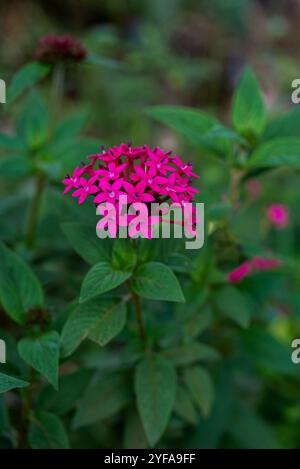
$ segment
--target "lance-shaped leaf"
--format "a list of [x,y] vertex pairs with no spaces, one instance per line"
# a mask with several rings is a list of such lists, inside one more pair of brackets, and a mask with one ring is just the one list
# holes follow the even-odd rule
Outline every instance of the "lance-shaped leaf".
[[146,435],[151,446],[154,446],[161,437],[165,430],[171,415],[175,403],[177,382],[175,369],[169,361],[159,356],[150,354],[137,366],[135,377],[135,388],[138,408]]
[[235,129],[244,136],[251,138],[260,135],[265,125],[266,117],[266,112],[264,102],[260,90],[259,85],[252,71],[249,67],[245,67],[237,87],[233,100],[232,118]]
[[10,317],[20,324],[24,323],[27,312],[33,308],[42,306],[44,300],[43,297],[43,293],[39,281],[31,270],[24,261],[11,251],[2,243],[0,243],[0,263],[1,267],[0,272],[0,301],[3,307]]
[[83,398],[78,405],[78,409],[75,415],[73,423],[74,427],[77,428],[98,421],[104,420],[114,415],[122,410],[130,402],[131,396],[131,391],[128,385],[127,377],[122,374],[113,374],[113,375],[101,377],[97,374],[87,389]]
[[32,449],[68,449],[70,445],[66,431],[63,422],[55,415],[44,411],[40,411],[35,414],[31,415],[31,424],[29,432],[29,442]]
[[179,302],[184,302],[185,300],[179,283],[173,271],[167,266],[158,262],[149,262],[138,268],[134,273],[131,283],[133,291],[140,296],[153,300],[161,300]]
[[83,223],[72,222],[62,224],[62,228],[70,243],[77,253],[87,262],[92,265],[100,261],[109,261],[110,257],[112,244],[110,239],[99,239],[96,234],[96,230],[94,225],[83,224]]
[[194,366],[196,367],[189,368],[184,371],[184,377],[185,383],[190,392],[190,393],[193,398],[195,403],[199,408],[202,412],[204,416],[208,416],[211,410],[212,405],[215,397],[214,386],[211,378],[208,372],[203,368],[199,366]]
[[257,147],[251,156],[248,162],[248,168],[265,167],[274,167],[289,166],[299,168],[300,166],[300,138],[292,137],[287,137],[285,138],[277,138],[269,141]]
[[27,64],[18,71],[14,76],[8,88],[8,93],[7,91],[8,99],[9,104],[18,97],[28,88],[32,86],[47,75],[51,69],[49,65],[36,62],[32,62]]
[[78,305],[71,313],[62,331],[62,351],[64,356],[70,355],[79,345],[84,339],[88,337],[102,345],[107,343],[121,331],[125,324],[126,316],[126,307],[125,303],[126,299],[109,300],[96,298]]
[[18,344],[18,350],[21,357],[32,367],[44,376],[45,376],[51,385],[56,389],[58,388],[58,373],[59,361],[60,339],[59,334],[55,331],[51,331],[34,338],[23,338]]
[[20,379],[13,377],[3,373],[0,373],[0,393],[4,393],[11,390],[15,388],[21,388],[26,387],[29,383]]
[[131,272],[115,269],[113,267],[110,263],[103,261],[104,262],[99,262],[88,272],[83,281],[81,288],[80,297],[79,302],[81,303],[89,299],[102,294],[111,290],[117,287],[123,283],[131,276]]

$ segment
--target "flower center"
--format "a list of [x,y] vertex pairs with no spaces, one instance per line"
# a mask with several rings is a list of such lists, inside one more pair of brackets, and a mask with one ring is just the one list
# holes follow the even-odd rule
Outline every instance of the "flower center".
[[112,178],[115,176],[114,172],[109,172],[109,177]]
[[110,192],[109,196],[110,198],[114,198],[115,196],[115,192],[113,191],[111,192]]
[[76,183],[78,179],[76,177],[74,178],[73,179],[73,183]]
[[153,180],[152,179],[148,179],[148,184],[152,184]]
[[159,169],[161,168],[161,164],[159,162],[156,167]]

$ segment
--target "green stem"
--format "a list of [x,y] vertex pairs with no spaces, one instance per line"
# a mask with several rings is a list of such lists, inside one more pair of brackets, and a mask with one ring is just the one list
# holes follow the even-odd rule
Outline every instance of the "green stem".
[[230,181],[228,197],[229,200],[232,204],[233,205],[237,203],[239,196],[239,186],[242,176],[243,178],[244,172],[240,170],[238,170],[234,168],[235,169],[231,169],[230,174]]
[[146,340],[146,335],[144,322],[141,304],[140,298],[139,297],[132,289],[129,282],[128,281],[128,286],[131,297],[134,310],[139,330],[139,334],[142,341],[145,342]]
[[38,172],[36,175],[35,188],[30,210],[27,228],[26,237],[26,244],[28,248],[32,248],[35,243],[37,227],[39,215],[43,192],[46,184],[46,177],[44,173]]
[[65,72],[64,65],[59,63],[55,67],[53,72],[52,83],[51,109],[50,115],[49,136],[51,138],[59,113],[63,97],[63,93],[65,77]]
[[33,396],[33,392],[35,377],[35,372],[31,367],[30,372],[30,385],[24,390],[22,395],[23,399],[22,400],[21,421],[20,430],[18,436],[18,440],[17,445],[18,449],[25,449],[27,445],[28,434],[29,430],[30,419],[30,415],[32,407]]

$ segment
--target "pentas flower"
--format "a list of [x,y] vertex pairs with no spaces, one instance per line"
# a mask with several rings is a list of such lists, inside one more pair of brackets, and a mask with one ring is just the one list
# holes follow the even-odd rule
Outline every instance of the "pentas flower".
[[85,172],[85,168],[83,166],[82,168],[76,167],[74,170],[73,175],[71,176],[67,175],[63,182],[66,186],[65,191],[64,189],[64,194],[66,193],[73,188],[75,188],[79,186],[80,184],[80,179],[81,175]]
[[259,256],[255,256],[251,259],[246,261],[232,271],[228,273],[227,278],[230,283],[237,283],[243,280],[243,279],[256,272],[262,272],[274,270],[282,265],[282,261],[276,258],[271,258]]
[[86,51],[79,41],[70,35],[66,34],[61,36],[57,35],[50,34],[45,36],[40,39],[35,53],[34,55],[35,59],[41,62],[53,64],[62,61],[73,61],[78,62],[83,60],[86,55]]
[[[151,149],[146,145],[138,147],[132,147],[130,143],[121,145],[106,149],[102,146],[99,153],[88,156],[89,162],[80,168],[76,167],[72,176],[68,176],[62,181],[66,186],[65,193],[74,188],[73,197],[77,197],[80,204],[86,200],[88,195],[92,196],[92,200],[96,205],[105,202],[109,202],[115,206],[119,207],[120,196],[127,196],[127,205],[138,202],[146,203],[176,202],[182,207],[187,203],[193,202],[195,194],[200,192],[191,185],[193,179],[198,177],[192,170],[192,163],[184,164],[178,155],[172,156],[170,151],[165,151],[158,147]],[[196,221],[195,212],[191,210],[193,222]],[[155,222],[150,219],[150,225]]]
[[289,223],[289,215],[288,210],[286,206],[278,203],[279,204],[272,204],[267,207],[267,216],[268,220],[272,223],[272,225],[279,229],[283,229],[287,227]]
[[80,204],[82,204],[86,199],[88,195],[97,193],[98,192],[98,188],[94,183],[98,180],[98,176],[93,176],[91,179],[87,180],[84,178],[80,178],[78,186],[81,186],[71,195],[74,197],[79,197],[78,202]]

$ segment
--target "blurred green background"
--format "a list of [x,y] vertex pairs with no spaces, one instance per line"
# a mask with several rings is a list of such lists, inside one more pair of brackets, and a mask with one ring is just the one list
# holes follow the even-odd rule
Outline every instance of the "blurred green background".
[[[79,109],[87,113],[88,121],[85,134],[100,143],[111,144],[132,141],[134,145],[147,144],[176,148],[186,160],[191,159],[201,177],[199,198],[209,205],[221,202],[228,183],[228,174],[219,162],[185,142],[174,132],[150,119],[144,111],[148,106],[166,104],[186,105],[207,111],[226,123],[230,122],[229,113],[232,95],[244,64],[251,65],[261,85],[270,116],[276,116],[291,108],[291,81],[300,76],[300,0],[79,0],[51,1],[9,0],[0,3],[0,77],[9,82],[14,72],[32,57],[39,38],[48,33],[70,33],[81,40],[88,52],[102,58],[97,67],[84,64],[68,69],[66,83],[66,100],[62,113],[67,115]],[[255,353],[246,363],[237,353],[236,362],[224,363],[218,376],[216,405],[211,417],[183,430],[174,423],[164,445],[196,447],[285,447],[300,448],[299,366],[285,362],[291,340],[300,336],[300,299],[299,238],[300,230],[299,207],[300,198],[299,171],[282,170],[271,172],[264,176],[260,198],[246,204],[233,227],[235,234],[246,243],[261,235],[259,228],[267,203],[280,202],[289,206],[291,224],[283,233],[273,233],[271,241],[276,252],[295,261],[295,273],[293,277],[268,273],[250,279],[244,288],[257,295],[253,300],[262,302],[262,316],[268,320],[271,337],[279,341],[285,351],[251,331],[246,339]],[[73,436],[74,445],[93,447],[120,444],[103,424],[93,425],[82,434]],[[14,128],[14,119],[21,109],[17,104],[11,110],[0,105],[0,130],[10,133]],[[5,218],[1,222],[1,238],[6,239],[17,234],[23,214],[12,208],[10,215],[15,221],[8,226]],[[232,411],[235,395],[226,378],[228,369],[246,405]],[[222,349],[222,341],[234,340],[238,349],[241,336],[225,329],[219,333],[216,346]],[[69,301],[76,292],[78,279],[74,279],[64,293]],[[57,216],[49,204],[48,225]],[[1,194],[13,187],[1,181]],[[56,276],[49,259],[47,275]],[[199,256],[199,266],[208,251],[204,249]],[[43,232],[46,242],[48,226],[45,222]],[[53,294],[52,304],[60,303]],[[93,364],[93,353],[86,361]],[[256,365],[260,372],[251,372]],[[224,247],[224,258],[229,255]],[[215,346],[213,335],[209,340]],[[58,240],[63,236],[56,232]]]

